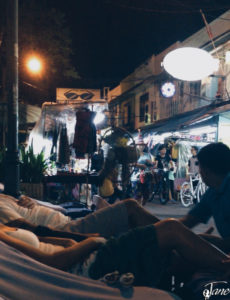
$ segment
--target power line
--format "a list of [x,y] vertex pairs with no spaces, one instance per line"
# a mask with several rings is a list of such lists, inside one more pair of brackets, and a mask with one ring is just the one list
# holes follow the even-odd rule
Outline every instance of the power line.
[[[200,10],[200,8],[192,8],[192,7],[186,10],[183,10],[179,9],[178,11],[178,6],[176,10],[170,9],[172,10],[159,9],[153,8],[155,9],[149,8],[139,7],[135,6],[127,5],[107,0],[106,2],[118,7],[120,7],[126,9],[144,12],[151,13],[173,14],[187,14],[198,13]],[[230,8],[230,5],[224,5],[220,7],[210,8],[212,7],[203,7],[203,8],[206,12],[211,11],[217,11]],[[183,4],[182,6],[186,7],[188,7]]]

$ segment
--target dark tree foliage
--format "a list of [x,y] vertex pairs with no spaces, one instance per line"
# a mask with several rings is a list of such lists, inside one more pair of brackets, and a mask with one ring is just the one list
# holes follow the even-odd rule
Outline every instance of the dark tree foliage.
[[[19,87],[20,99],[32,103],[40,104],[44,101],[54,100],[56,87],[61,85],[70,78],[77,78],[79,77],[77,72],[71,63],[71,58],[73,54],[71,36],[66,21],[64,13],[55,9],[55,2],[47,0],[19,0],[19,75]],[[37,75],[32,75],[26,66],[28,59],[32,54],[41,59],[43,66],[41,74]],[[1,11],[0,16],[2,16],[7,0],[0,0],[0,5]],[[4,33],[4,21],[0,22],[0,40]]]

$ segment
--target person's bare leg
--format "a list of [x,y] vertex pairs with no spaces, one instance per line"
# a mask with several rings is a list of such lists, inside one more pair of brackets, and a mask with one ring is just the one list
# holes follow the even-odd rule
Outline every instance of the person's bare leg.
[[176,250],[183,258],[189,262],[194,264],[198,267],[205,267],[210,269],[225,270],[228,268],[222,262],[222,260],[229,258],[226,254],[194,233],[177,220],[175,219],[167,219],[159,222],[153,225],[155,227],[157,235],[159,247],[162,252],[168,252],[172,250]]
[[126,206],[128,215],[128,220],[130,228],[134,228],[139,226],[143,226],[153,224],[159,221],[159,219],[155,216],[150,213],[145,209],[135,200],[131,199],[126,199],[128,200],[123,200]]
[[110,204],[104,199],[100,196],[98,195],[94,195],[93,198],[93,204],[95,204],[96,210],[98,210],[105,207],[110,206]]
[[199,236],[210,243],[211,243],[226,253],[229,253],[230,251],[230,238],[221,238],[221,237],[209,234],[199,234]]

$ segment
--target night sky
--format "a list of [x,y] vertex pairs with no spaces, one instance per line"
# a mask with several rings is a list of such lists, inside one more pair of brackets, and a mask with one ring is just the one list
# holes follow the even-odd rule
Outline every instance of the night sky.
[[136,67],[142,63],[153,54],[157,54],[165,49],[176,41],[182,41],[205,26],[199,10],[202,9],[208,22],[210,22],[230,8],[230,0],[70,0],[60,1],[56,0],[54,5],[66,13],[66,17],[67,23],[72,33],[74,51],[73,62],[82,79],[75,84],[85,87],[93,87],[114,86],[118,84],[120,80],[132,72]]

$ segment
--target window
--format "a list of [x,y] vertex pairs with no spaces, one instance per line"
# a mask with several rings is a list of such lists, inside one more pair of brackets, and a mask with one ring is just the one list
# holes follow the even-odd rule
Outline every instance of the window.
[[194,84],[194,91],[195,95],[200,95],[201,83],[200,81],[196,82]]
[[150,121],[150,116],[148,112],[148,104],[146,104],[145,107],[145,123],[149,123]]
[[152,101],[151,104],[151,113],[150,111],[151,118],[151,122],[155,121],[156,119],[156,107],[157,109],[156,105],[156,101]]
[[124,125],[130,125],[131,119],[131,108],[130,104],[126,104],[124,107]]
[[190,93],[194,95],[200,95],[200,81],[196,82],[191,82],[190,85]]
[[184,83],[182,80],[180,83],[180,97],[183,97],[184,93]]
[[145,115],[148,111],[148,107],[149,93],[146,93],[141,96],[140,97],[139,115],[139,120],[140,122],[144,122],[145,120]]

